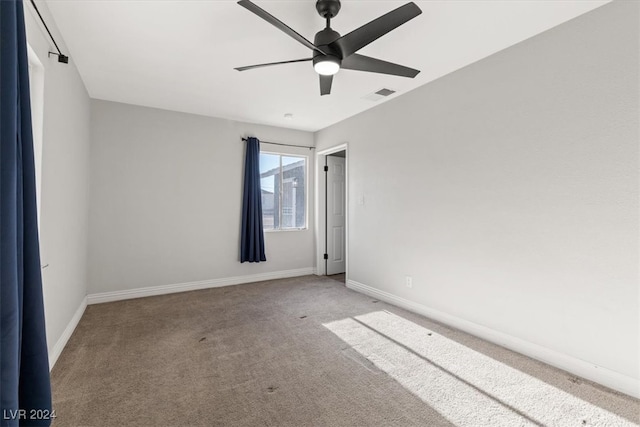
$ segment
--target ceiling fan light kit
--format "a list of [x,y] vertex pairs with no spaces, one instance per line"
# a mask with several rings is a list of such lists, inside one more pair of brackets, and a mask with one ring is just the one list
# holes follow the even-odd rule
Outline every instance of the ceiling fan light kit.
[[257,15],[313,51],[313,57],[240,67],[235,70],[242,71],[269,66],[299,62],[312,61],[315,71],[319,74],[321,95],[330,95],[333,76],[341,69],[346,69],[371,72],[413,78],[420,72],[411,68],[358,54],[356,52],[382,36],[410,20],[421,14],[419,7],[412,2],[406,4],[370,22],[343,36],[329,27],[331,20],[337,15],[341,8],[340,0],[317,0],[316,5],[316,10],[326,21],[326,27],[315,35],[314,44],[279,20],[249,0],[239,0],[238,4]]
[[334,56],[324,55],[313,57],[313,62],[314,68],[317,73],[321,75],[329,76],[334,75],[339,71],[340,67],[340,59]]

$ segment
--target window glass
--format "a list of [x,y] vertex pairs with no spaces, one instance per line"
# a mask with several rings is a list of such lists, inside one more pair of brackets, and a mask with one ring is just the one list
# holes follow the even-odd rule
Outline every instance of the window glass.
[[260,168],[262,197],[263,225],[265,230],[306,229],[306,157],[275,154],[260,153]]

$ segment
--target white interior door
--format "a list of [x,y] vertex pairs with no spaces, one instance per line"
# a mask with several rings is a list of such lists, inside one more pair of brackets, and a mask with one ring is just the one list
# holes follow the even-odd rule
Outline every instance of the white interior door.
[[326,264],[327,275],[344,273],[346,269],[346,236],[345,232],[346,204],[345,169],[345,157],[326,156],[328,169],[327,174],[327,241],[326,252],[328,256]]

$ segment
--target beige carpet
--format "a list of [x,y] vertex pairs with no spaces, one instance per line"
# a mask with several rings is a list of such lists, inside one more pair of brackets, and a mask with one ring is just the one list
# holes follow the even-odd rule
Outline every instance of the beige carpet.
[[344,284],[346,281],[346,274],[344,273],[340,273],[338,274],[337,274],[326,276],[327,278],[335,280]]
[[619,426],[640,424],[640,402],[411,313],[346,289],[342,283],[326,278],[309,276],[89,306],[51,374],[57,426],[471,426]]

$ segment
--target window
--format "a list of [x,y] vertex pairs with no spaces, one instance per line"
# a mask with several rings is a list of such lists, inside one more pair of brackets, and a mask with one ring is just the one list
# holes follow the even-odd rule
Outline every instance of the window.
[[306,229],[306,157],[260,152],[260,169],[262,200],[263,222],[264,230],[285,230]]

